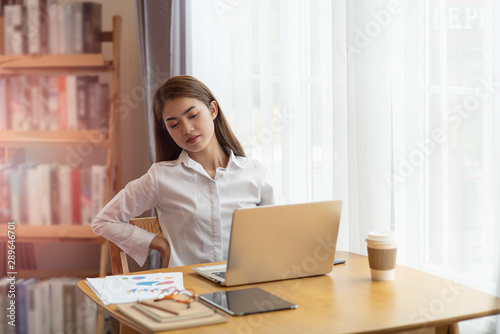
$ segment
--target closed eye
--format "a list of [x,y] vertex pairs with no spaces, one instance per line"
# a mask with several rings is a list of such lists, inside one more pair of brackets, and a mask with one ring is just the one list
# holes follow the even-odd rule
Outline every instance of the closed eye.
[[175,124],[169,126],[170,128],[174,128],[178,126],[179,123],[175,123]]
[[188,118],[193,119],[197,117],[199,113],[197,113],[193,115]]

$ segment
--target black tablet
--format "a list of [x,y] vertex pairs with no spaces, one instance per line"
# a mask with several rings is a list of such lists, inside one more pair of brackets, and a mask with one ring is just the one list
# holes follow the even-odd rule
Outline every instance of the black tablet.
[[200,300],[217,307],[230,314],[231,315],[242,315],[273,311],[297,308],[298,305],[289,302],[277,296],[259,288],[248,288],[236,290],[223,291],[212,293],[203,294],[199,296]]

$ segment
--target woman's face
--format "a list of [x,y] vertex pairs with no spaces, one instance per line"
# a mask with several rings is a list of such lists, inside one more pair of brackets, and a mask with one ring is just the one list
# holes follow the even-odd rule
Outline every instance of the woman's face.
[[190,153],[197,153],[202,151],[209,145],[218,144],[214,134],[214,121],[218,112],[216,101],[212,101],[209,108],[200,100],[193,98],[177,98],[175,99],[167,100],[164,106],[162,115],[165,126],[172,138],[178,146]]

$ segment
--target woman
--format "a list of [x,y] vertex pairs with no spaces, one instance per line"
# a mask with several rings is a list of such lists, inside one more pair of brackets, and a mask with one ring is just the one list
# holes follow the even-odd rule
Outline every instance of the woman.
[[[163,83],[156,91],[153,102],[156,160],[145,175],[127,184],[100,212],[92,222],[93,231],[115,243],[142,266],[150,250],[155,249],[162,255],[163,267],[222,261],[227,260],[231,224],[233,211],[238,208],[282,203],[281,197],[268,170],[258,162],[245,157],[243,150],[230,128],[215,97],[203,83],[190,76],[175,76]],[[165,238],[128,224],[129,220],[152,208],[155,208]]]

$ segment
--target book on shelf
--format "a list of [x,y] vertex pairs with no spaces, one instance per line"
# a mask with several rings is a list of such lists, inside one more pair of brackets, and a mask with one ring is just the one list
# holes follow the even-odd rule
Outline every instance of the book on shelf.
[[51,86],[50,76],[41,76],[36,78],[36,84],[38,85],[38,89],[33,92],[38,96],[33,96],[33,100],[38,102],[39,117],[38,126],[38,130],[51,130],[52,117],[50,108],[51,96],[50,94]]
[[[27,324],[28,334],[35,333],[37,332],[42,333],[40,330],[45,327],[47,331],[48,326],[42,322],[42,318],[41,312],[45,303],[42,298],[44,292],[41,287],[41,281],[37,280],[36,281],[28,285],[26,289],[27,309]],[[50,328],[49,330],[44,333],[50,333]]]
[[65,201],[60,194],[61,191],[65,191],[58,185],[61,181],[59,178],[59,170],[58,165],[51,165],[48,172],[49,176],[49,180],[45,182],[48,189],[48,195],[49,203],[47,203],[50,213],[51,218],[47,225],[51,225],[52,224],[56,225],[60,225],[61,221],[60,217],[62,201]]
[[29,200],[29,191],[31,187],[29,185],[28,174],[30,170],[34,165],[34,163],[21,163],[18,168],[19,168],[19,190],[20,199],[19,203],[20,207],[19,209],[20,217],[17,221],[24,222],[29,222],[30,201]]
[[[124,304],[116,304],[117,310],[147,329],[152,332],[185,328],[224,323],[228,321],[227,316],[212,310],[209,315],[195,316],[190,318],[180,319],[176,321],[158,321],[142,312],[136,307],[136,303],[126,303]],[[181,304],[186,308],[186,304],[178,303]],[[192,305],[195,303],[201,303],[199,302],[193,302]],[[204,307],[208,307],[203,305]]]
[[30,54],[68,54],[101,53],[101,42],[100,37],[102,29],[102,4],[93,2],[77,2],[61,4],[54,0],[25,0],[21,3],[3,5],[4,27],[5,34],[4,45],[5,54],[11,55]]
[[23,109],[25,110],[25,114],[29,115],[28,120],[28,129],[38,128],[40,124],[40,120],[41,112],[40,114],[39,87],[39,82],[38,77],[28,76],[30,77],[26,77],[26,85],[23,90],[24,94],[23,95]]
[[18,76],[13,76],[8,78],[7,83],[8,87],[7,118],[10,122],[10,124],[8,124],[8,128],[14,130],[29,130],[30,125],[29,122],[30,117],[26,114],[27,110],[25,103],[25,97],[26,77]]
[[75,293],[76,285],[79,279],[74,278],[70,278],[62,285],[63,303],[63,314],[62,314],[64,321],[64,328],[66,332],[68,328],[68,324],[76,324],[76,315],[75,304],[76,306],[75,297]]
[[19,175],[20,173],[18,169],[9,169],[4,171],[5,175],[9,179],[10,201],[10,211],[9,209],[10,218],[7,220],[13,220],[19,222],[21,217],[20,210],[20,203],[21,199],[20,188],[21,187],[20,183],[20,179]]
[[14,75],[5,80],[0,78],[0,104],[4,104],[6,108],[0,108],[0,130],[88,130],[97,129],[106,134],[109,122],[110,94],[109,84],[99,82],[99,76],[26,76]]
[[73,208],[72,197],[72,188],[71,179],[72,171],[69,166],[61,165],[56,166],[56,176],[58,180],[59,200],[56,206],[56,210],[58,207],[59,213],[59,221],[61,225],[72,225],[73,220],[72,213]]
[[25,15],[26,21],[25,23],[26,27],[24,30],[26,34],[25,36],[26,42],[26,50],[28,54],[42,54],[41,49],[41,39],[40,12],[41,0],[24,0],[26,14]]
[[91,182],[92,184],[91,176],[91,172],[89,168],[79,169],[80,173],[80,191],[81,225],[90,225],[92,220],[91,203],[92,199],[91,198]]
[[50,307],[52,315],[52,329],[54,333],[63,333],[65,329],[64,326],[64,304],[63,287],[66,281],[66,278],[53,278],[50,291]]
[[79,225],[81,222],[81,194],[80,171],[77,169],[73,169],[71,173],[71,189],[72,211],[72,223],[75,225]]
[[[7,277],[2,277],[4,278],[0,278],[0,309],[4,310],[8,311],[7,312],[6,316],[4,316],[0,317],[0,332],[2,333],[6,333],[8,324],[8,321],[10,321],[10,317],[11,313],[9,309],[10,305],[10,301],[8,297],[8,293],[10,284],[10,282]],[[12,313],[13,313],[12,316],[15,317],[15,308]]]
[[24,43],[23,38],[24,33],[23,30],[23,24],[26,20],[24,16],[25,14],[25,10],[23,6],[19,4],[14,4],[10,5],[6,5],[3,7],[4,17],[4,50],[5,54],[10,55],[20,55],[25,53]]
[[7,276],[0,279],[0,307],[2,310],[6,310],[6,314],[0,318],[0,333],[11,334],[16,334],[16,327],[9,325],[8,323],[15,319],[15,304],[11,305],[11,300],[14,301],[12,293],[10,290],[11,280],[9,280]]
[[11,217],[11,201],[10,178],[10,164],[4,163],[6,164],[0,164],[0,223],[7,223]]
[[65,26],[60,21],[64,19],[63,10],[64,7],[57,4],[57,0],[48,0],[47,7],[47,13],[44,18],[44,23],[46,24],[47,36],[47,42],[48,48],[47,52],[50,54],[64,54],[64,42],[63,35]]
[[16,312],[18,316],[16,324],[18,325],[17,332],[19,334],[28,334],[28,326],[30,310],[29,297],[29,287],[34,284],[38,283],[38,279],[34,278],[28,278],[24,279],[20,279],[17,283],[16,301],[17,307]]
[[60,130],[68,130],[68,113],[67,102],[66,81],[66,77],[62,76],[58,76],[58,90],[56,94],[58,98],[57,104],[58,116],[58,121],[56,127]]
[[70,7],[73,14],[73,44],[72,53],[100,53],[101,51],[100,35],[101,31],[101,4],[90,2],[73,2]]
[[[90,220],[94,217],[96,217],[100,210],[104,207],[105,203],[105,192],[106,170],[106,166],[100,165],[93,165],[90,169],[91,179],[90,192],[91,190],[90,197],[91,201],[90,214],[91,219]],[[92,222],[90,221],[89,224]]]
[[35,166],[27,170],[26,175],[27,182],[25,186],[27,195],[27,207],[21,209],[26,212],[28,219],[22,221],[27,221],[28,225],[38,225],[38,223],[41,223],[40,212],[41,206],[38,205],[39,195],[40,194],[39,183],[37,182],[39,179],[38,170]]
[[58,277],[48,279],[49,289],[49,320],[52,325],[52,333],[66,333],[71,327],[75,332],[82,333],[95,333],[95,326],[97,315],[97,305],[91,302],[85,301],[89,298],[82,298],[82,292],[77,288],[77,284],[80,278]]
[[7,86],[6,81],[8,81],[4,78],[0,78],[0,130],[6,130],[8,126],[7,111],[7,90],[6,92]]
[[43,333],[51,333],[51,320],[50,305],[47,304],[50,300],[50,290],[51,280],[43,280],[31,286],[30,293],[33,299],[31,313],[28,322],[28,328],[30,333],[34,332]]
[[77,77],[73,75],[65,76],[66,84],[65,83],[66,91],[66,103],[67,125],[67,130],[78,130],[78,122],[77,99],[77,95],[78,97],[77,90],[78,89],[77,82]]
[[76,288],[75,293],[75,303],[76,319],[76,323],[78,327],[77,333],[86,334],[94,334],[98,331],[96,330],[97,322],[97,308],[99,307],[78,288]]
[[104,133],[108,134],[109,122],[109,111],[111,106],[110,95],[111,97],[110,88],[108,84],[99,83],[96,88],[97,90],[97,108],[91,112],[91,128],[95,129],[99,129]]
[[54,204],[53,198],[52,200],[53,193],[51,190],[51,182],[57,182],[57,180],[52,180],[53,175],[52,171],[53,167],[48,164],[38,164],[36,168],[40,179],[38,180],[39,184],[39,190],[40,202],[36,204],[39,208],[40,218],[41,224],[44,225],[58,224],[57,218],[52,216],[52,207]]
[[89,168],[79,169],[55,163],[44,164],[23,163],[16,167],[5,164],[0,164],[0,221],[5,222],[12,220],[28,225],[90,225],[92,219],[102,208],[105,204],[105,188],[106,166],[102,165],[94,165]]
[[[47,114],[48,130],[60,130],[64,129],[61,123],[59,107],[59,77],[55,76],[47,76],[46,79],[46,98],[45,96],[47,108],[46,110]],[[63,110],[60,111],[63,112]]]
[[88,94],[87,85],[88,82],[87,77],[76,77],[76,116],[77,124],[76,129],[83,129],[87,126],[87,122],[88,118],[86,111],[87,105],[87,92]]
[[[62,277],[56,277],[43,280],[30,278],[16,280],[17,293],[16,300],[16,327],[9,325],[10,318],[5,316],[0,319],[0,333],[10,334],[21,333],[65,333],[70,332],[85,334],[96,333],[97,311],[97,305],[84,295],[77,287],[78,278]],[[5,311],[13,298],[8,297],[10,282],[7,277],[0,278],[0,306]]]

